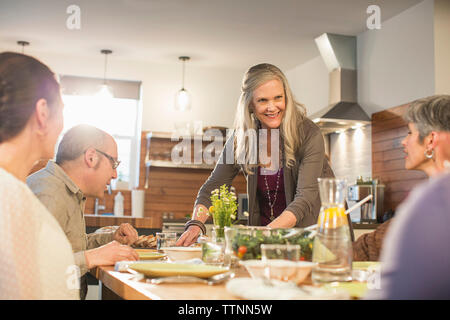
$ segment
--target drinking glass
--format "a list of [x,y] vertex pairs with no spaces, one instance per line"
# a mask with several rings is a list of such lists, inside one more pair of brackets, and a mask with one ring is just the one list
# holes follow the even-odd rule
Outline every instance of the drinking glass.
[[165,247],[170,247],[175,246],[175,245],[177,238],[177,233],[175,232],[159,232],[161,233],[156,233],[157,246],[157,250],[159,250]]
[[224,266],[225,250],[225,241],[207,241],[202,243],[202,261],[206,264],[218,266]]
[[292,281],[296,281],[298,269],[298,262],[300,259],[301,246],[292,244],[261,244],[261,248],[262,260],[264,264],[264,275],[267,280]]

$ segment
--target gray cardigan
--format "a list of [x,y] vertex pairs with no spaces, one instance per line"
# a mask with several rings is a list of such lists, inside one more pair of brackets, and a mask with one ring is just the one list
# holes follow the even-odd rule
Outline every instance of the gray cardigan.
[[[284,163],[284,184],[286,200],[287,205],[286,210],[293,212],[297,220],[296,227],[305,227],[317,223],[321,202],[319,196],[317,177],[334,177],[334,174],[324,154],[324,143],[323,136],[318,126],[306,117],[299,128],[303,137],[303,142],[297,153],[295,164],[291,167],[287,167]],[[226,150],[232,150],[234,143],[234,136],[231,136],[227,141],[217,164],[208,179],[199,190],[195,205],[201,204],[207,207],[211,205],[210,197],[211,191],[219,187],[224,184],[231,185],[234,178],[243,167],[239,164],[226,164],[224,160],[226,157]],[[247,183],[247,191],[249,202],[249,225],[261,226],[259,204],[257,197],[257,179],[256,168],[253,168],[253,174],[248,174],[243,170]]]

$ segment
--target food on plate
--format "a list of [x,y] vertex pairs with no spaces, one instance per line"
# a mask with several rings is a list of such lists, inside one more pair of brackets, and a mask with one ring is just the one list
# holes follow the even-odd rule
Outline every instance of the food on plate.
[[149,248],[156,248],[157,241],[155,236],[153,235],[143,235],[139,236],[137,241],[133,244],[134,247]]
[[100,228],[95,231],[95,233],[111,233],[116,231],[119,227],[120,226],[107,226]]

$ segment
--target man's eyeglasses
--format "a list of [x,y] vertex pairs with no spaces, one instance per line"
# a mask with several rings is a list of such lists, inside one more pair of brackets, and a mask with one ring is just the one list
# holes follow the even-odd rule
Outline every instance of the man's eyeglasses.
[[97,149],[95,149],[95,150],[103,155],[111,162],[113,170],[114,169],[116,169],[119,165],[120,163],[121,162],[115,159],[111,156],[104,152]]

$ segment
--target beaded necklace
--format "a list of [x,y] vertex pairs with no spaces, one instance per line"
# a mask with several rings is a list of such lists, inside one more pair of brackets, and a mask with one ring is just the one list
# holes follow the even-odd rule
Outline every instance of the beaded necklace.
[[269,202],[269,206],[271,211],[269,219],[272,221],[274,220],[273,208],[277,198],[277,195],[279,187],[279,184],[281,169],[280,167],[277,171],[277,183],[274,198],[273,202],[271,202],[269,189],[267,180],[266,176],[268,175],[264,175],[264,179],[266,187],[267,193],[267,197]]

